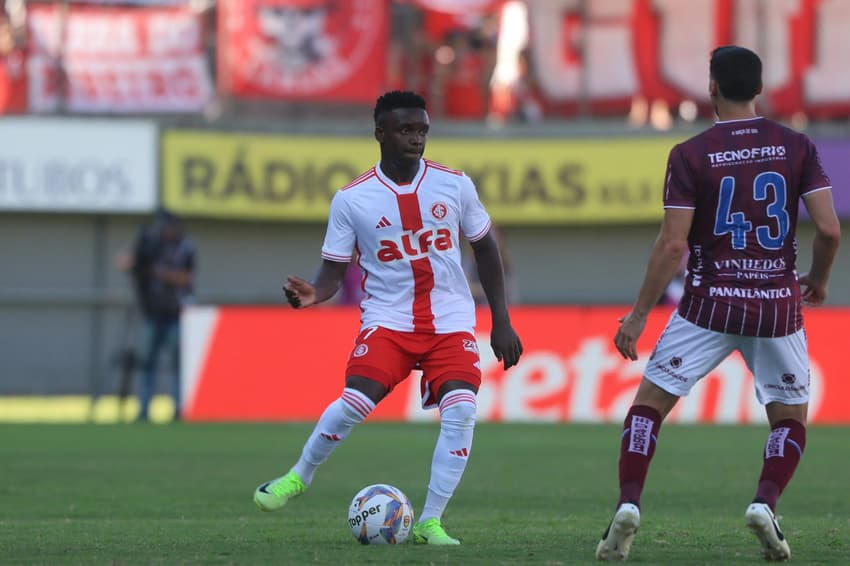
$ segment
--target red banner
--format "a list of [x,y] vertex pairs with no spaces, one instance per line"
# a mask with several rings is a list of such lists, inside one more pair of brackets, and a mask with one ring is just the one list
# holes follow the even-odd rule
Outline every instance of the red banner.
[[25,56],[21,50],[15,49],[4,55],[0,55],[0,114],[16,114],[25,113],[28,107],[27,100],[27,88]]
[[218,4],[218,67],[220,92],[239,97],[257,97],[293,100],[358,102],[373,103],[384,87],[388,35],[388,3],[384,0],[350,0],[343,2],[328,0],[221,0]]
[[591,0],[581,3],[570,0],[532,0],[529,4],[530,47],[537,83],[545,100],[567,114],[575,112],[580,99],[586,96],[594,113],[626,113],[634,96],[642,96],[649,101],[662,100],[672,105],[688,99],[708,109],[708,63],[710,51],[718,45],[737,44],[754,49],[763,57],[765,93],[761,100],[772,114],[790,115],[801,110],[814,117],[846,116],[850,109],[850,75],[846,71],[846,57],[850,50],[850,3],[843,0],[776,0],[769,3],[744,0]]
[[[184,415],[194,421],[313,421],[342,390],[345,365],[359,325],[357,309],[328,307],[298,312],[288,308],[195,307],[184,315],[183,356]],[[525,351],[519,365],[505,372],[491,353],[487,323],[490,315],[485,310],[479,311],[479,342],[483,382],[479,395],[479,420],[491,421],[580,422],[620,422],[625,416],[654,343],[669,317],[670,310],[657,309],[649,319],[636,362],[624,361],[611,343],[619,319],[628,309],[624,307],[526,307],[512,309],[513,322],[523,341]],[[850,319],[850,309],[826,308],[805,311],[812,377],[810,417],[814,423],[850,424],[850,383],[845,379],[844,338]],[[751,376],[742,358],[736,354],[726,360],[681,400],[669,418],[673,422],[763,423],[764,411],[755,398]],[[370,418],[388,420],[435,420],[435,412],[420,409],[418,376],[414,373],[381,403]]]
[[28,8],[28,38],[30,49],[28,64],[30,109],[35,112],[63,109],[80,112],[199,112],[212,95],[212,86],[205,56],[202,18],[187,8],[119,8],[71,5],[64,11],[53,5],[34,4]]

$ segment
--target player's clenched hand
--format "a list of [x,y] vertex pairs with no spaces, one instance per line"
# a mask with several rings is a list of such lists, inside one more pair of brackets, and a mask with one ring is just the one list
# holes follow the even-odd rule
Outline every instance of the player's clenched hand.
[[491,346],[497,359],[503,362],[503,366],[505,370],[517,364],[521,355],[523,350],[521,342],[518,336],[510,324],[495,325],[491,333]]
[[286,283],[282,288],[290,305],[294,308],[304,308],[315,304],[316,300],[316,292],[314,286],[309,282],[301,278],[293,276],[287,276]]
[[827,296],[827,289],[825,284],[812,278],[808,273],[800,275],[799,280],[802,290],[802,299],[804,303],[810,306],[819,306],[823,304]]
[[633,311],[620,319],[620,326],[614,338],[614,342],[619,352],[625,359],[636,360],[638,359],[636,348],[637,341],[644,329],[646,322],[646,318],[642,316],[636,315]]

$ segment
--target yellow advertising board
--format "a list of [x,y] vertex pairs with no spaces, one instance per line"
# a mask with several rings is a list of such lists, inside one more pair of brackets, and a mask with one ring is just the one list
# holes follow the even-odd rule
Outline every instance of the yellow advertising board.
[[[434,138],[428,142],[426,157],[456,169],[462,169],[473,179],[490,214],[498,224],[550,224],[652,222],[661,219],[663,183],[667,154],[678,138],[645,138],[533,139]],[[244,134],[205,131],[167,130],[162,139],[163,204],[182,215],[265,220],[324,221],[334,192],[379,161],[378,143],[368,136],[357,138]]]

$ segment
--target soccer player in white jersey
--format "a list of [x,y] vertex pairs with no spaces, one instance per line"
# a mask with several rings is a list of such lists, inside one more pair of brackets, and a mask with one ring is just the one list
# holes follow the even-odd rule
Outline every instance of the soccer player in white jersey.
[[286,475],[258,486],[253,501],[264,511],[276,510],[308,488],[316,470],[348,434],[399,383],[415,368],[421,369],[423,406],[440,408],[440,430],[433,456],[426,501],[413,532],[416,544],[460,545],[441,525],[442,514],[461,479],[470,455],[476,414],[476,395],[481,379],[478,351],[474,335],[475,307],[461,264],[461,236],[470,240],[492,316],[491,348],[506,370],[516,364],[523,350],[520,340],[510,323],[502,263],[489,217],[470,178],[462,173],[422,158],[430,126],[424,98],[411,92],[391,91],[378,98],[374,111],[375,137],[380,147],[380,162],[337,192],[332,201],[319,271],[311,282],[290,275],[283,290],[293,308],[304,308],[328,300],[339,290],[353,252],[358,252],[365,297],[361,303],[361,328],[349,357],[342,395],[325,408],[299,459]]
[[[684,294],[650,357],[622,432],[619,465],[620,493],[615,514],[595,552],[599,560],[625,560],[640,522],[640,499],[663,419],[692,387],[735,350],[739,351],[753,374],[757,399],[764,405],[771,429],[762,455],[763,465],[754,498],[745,511],[745,523],[758,539],[764,559],[785,560],[791,552],[774,514],[779,496],[791,478],[804,452],[809,391],[809,364],[802,312],[803,304],[815,306],[825,301],[830,270],[839,244],[840,228],[833,205],[830,182],[823,170],[814,144],[804,135],[756,114],[755,99],[762,89],[762,62],[756,54],[739,46],[715,48],[711,56],[709,90],[718,121],[706,131],[674,147],[669,156],[664,195],[664,219],[650,257],[645,278],[632,311],[624,317],[613,341],[624,359],[637,360],[636,344],[650,311],[673,276],[685,249],[690,251]],[[815,225],[811,270],[797,278],[795,232],[800,201],[804,203]]]

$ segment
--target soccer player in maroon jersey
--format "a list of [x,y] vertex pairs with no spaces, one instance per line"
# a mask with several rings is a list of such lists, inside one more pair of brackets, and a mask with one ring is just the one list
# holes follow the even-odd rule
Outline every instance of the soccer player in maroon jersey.
[[[624,359],[637,360],[636,345],[650,311],[670,281],[685,250],[690,251],[685,292],[646,365],[643,378],[624,423],[619,460],[620,494],[615,514],[596,550],[597,560],[625,560],[640,522],[640,497],[663,419],[692,387],[733,351],[739,351],[753,374],[757,399],[764,405],[771,429],[763,453],[763,466],[754,498],[745,513],[745,523],[760,541],[763,558],[784,561],[791,553],[774,515],[776,504],[804,452],[809,391],[809,365],[801,305],[822,305],[827,295],[827,282],[840,239],[840,226],[833,206],[830,182],[823,170],[814,144],[804,135],[756,114],[754,98],[762,91],[762,62],[755,53],[739,46],[715,48],[711,55],[709,90],[718,120],[711,128],[673,148],[669,155],[664,194],[664,218],[647,265],[646,275],[633,308],[623,319],[613,341]],[[807,274],[797,275],[795,227],[801,198],[815,225],[812,264]]]
[[478,389],[481,379],[479,352],[473,331],[476,310],[461,263],[460,237],[471,242],[481,281],[490,306],[492,322],[491,347],[506,369],[516,364],[523,350],[509,319],[501,257],[489,217],[469,176],[423,158],[430,123],[424,98],[410,92],[392,91],[379,98],[374,109],[375,137],[380,146],[380,162],[337,192],[332,201],[319,271],[312,281],[288,276],[284,291],[291,306],[302,309],[330,299],[340,288],[355,249],[362,273],[361,329],[349,357],[343,392],[325,409],[295,465],[285,475],[258,486],[253,501],[265,512],[278,509],[308,488],[317,469],[349,434],[395,386],[417,368],[422,369],[423,406],[440,410],[440,431],[433,456],[427,498],[412,531],[414,542],[435,545],[457,545],[461,542],[445,533],[440,518],[462,476],[472,447]]

